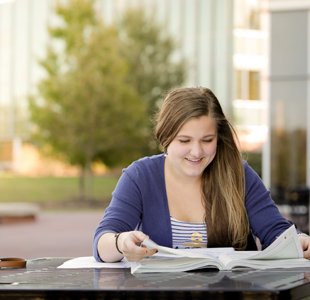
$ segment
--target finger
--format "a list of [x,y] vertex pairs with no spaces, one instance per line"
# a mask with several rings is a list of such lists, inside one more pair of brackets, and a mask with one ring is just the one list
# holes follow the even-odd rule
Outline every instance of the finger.
[[145,252],[146,254],[148,250],[146,247],[142,247],[138,246],[134,241],[132,241],[129,240],[125,242],[123,246],[123,253],[128,256],[130,255],[128,254],[132,254],[132,256],[137,256],[141,257],[145,255]]
[[157,252],[154,250],[150,251],[152,252],[147,252],[147,251],[143,253],[140,255],[138,254],[128,253],[128,255],[125,254],[126,259],[130,262],[140,261],[145,258],[148,257],[149,257],[155,254]]
[[142,258],[143,258],[151,256],[158,252],[158,251],[159,250],[155,249],[150,250],[146,248],[141,248],[144,250],[139,253],[139,255],[140,253]]
[[124,251],[124,256],[125,256],[127,260],[132,262],[135,261],[139,261],[146,257],[150,255],[148,250],[147,248],[143,248],[139,247],[136,246],[137,249],[128,249],[128,251]]
[[134,249],[128,249],[128,253],[127,251],[124,251],[124,255],[128,261],[132,262],[135,261],[139,261],[146,257],[152,256],[153,255],[159,251],[156,249],[154,249],[150,250],[145,247],[137,247]]
[[142,242],[147,238],[149,238],[148,235],[147,235],[140,231],[134,231],[133,234],[136,240],[136,242],[137,244]]
[[153,250],[148,250],[147,252],[147,256],[151,256],[159,252],[158,251],[157,249],[151,249]]
[[304,256],[304,258],[308,259],[309,261],[310,257],[310,249],[307,249],[307,250],[303,252]]
[[141,243],[146,236],[144,233],[136,231],[131,231],[133,232],[128,232],[121,234],[118,240],[119,242],[119,247],[121,247],[121,250],[124,254],[124,252],[133,251],[137,246],[137,244]]

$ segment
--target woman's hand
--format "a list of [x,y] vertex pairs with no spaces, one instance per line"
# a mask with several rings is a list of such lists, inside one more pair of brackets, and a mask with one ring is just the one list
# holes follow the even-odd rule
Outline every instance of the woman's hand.
[[299,236],[298,234],[298,238],[300,242],[301,246],[303,250],[304,258],[310,259],[310,238],[309,236],[300,234]]
[[136,246],[139,244],[144,241],[145,238],[149,237],[142,232],[140,231],[130,231],[128,232],[123,232],[119,235],[118,240],[118,247],[120,250],[124,255],[128,261],[132,262],[141,260],[145,257],[150,256],[154,254],[159,251],[155,249],[150,250],[143,246],[142,247]]

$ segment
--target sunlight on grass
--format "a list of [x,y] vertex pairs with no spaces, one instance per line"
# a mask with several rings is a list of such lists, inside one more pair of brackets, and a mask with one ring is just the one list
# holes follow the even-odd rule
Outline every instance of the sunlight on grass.
[[[40,204],[41,203],[52,203],[76,199],[78,195],[78,178],[56,178],[52,177],[44,178],[8,177],[0,177],[0,202],[31,202]],[[114,177],[95,177],[93,180],[93,194],[95,199],[105,201],[110,201],[112,191],[113,191],[118,180],[118,177]]]

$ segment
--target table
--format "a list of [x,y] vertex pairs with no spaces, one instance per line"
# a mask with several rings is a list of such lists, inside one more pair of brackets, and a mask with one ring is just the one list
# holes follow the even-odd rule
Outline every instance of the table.
[[27,268],[11,269],[0,269],[0,299],[112,299],[144,299],[148,300],[157,299],[265,299],[302,299],[310,297],[310,268],[301,269],[271,270],[264,271],[256,270],[220,271],[209,269],[199,271],[171,273],[138,274],[134,276],[130,273],[130,269],[57,269],[57,267],[70,258],[41,258],[27,261]]

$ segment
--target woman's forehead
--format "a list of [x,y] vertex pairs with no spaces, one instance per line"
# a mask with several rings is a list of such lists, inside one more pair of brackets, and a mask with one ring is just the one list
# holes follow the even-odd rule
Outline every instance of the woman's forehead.
[[195,133],[200,133],[206,135],[212,135],[217,134],[217,128],[215,119],[210,116],[202,116],[197,118],[193,118],[188,121],[184,123],[177,134],[178,136],[181,135],[191,135]]

